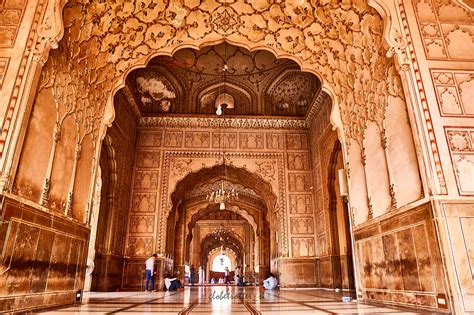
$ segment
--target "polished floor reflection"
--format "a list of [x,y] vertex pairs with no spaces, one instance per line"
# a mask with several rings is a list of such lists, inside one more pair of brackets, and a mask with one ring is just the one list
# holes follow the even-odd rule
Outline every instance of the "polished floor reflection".
[[170,314],[421,314],[416,312],[400,309],[353,302],[343,303],[340,295],[328,291],[318,290],[287,290],[265,291],[255,287],[239,288],[241,287],[208,286],[187,288],[183,291],[175,292],[162,292],[150,293],[140,292],[86,293],[83,299],[83,304],[45,312],[51,314],[112,314],[116,313],[139,314],[157,313]]

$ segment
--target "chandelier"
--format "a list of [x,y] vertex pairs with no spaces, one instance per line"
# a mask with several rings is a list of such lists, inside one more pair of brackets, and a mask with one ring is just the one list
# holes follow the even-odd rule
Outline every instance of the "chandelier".
[[[238,193],[233,188],[229,190],[226,189],[227,182],[227,171],[224,136],[219,129],[219,143],[220,147],[222,144],[222,157],[224,168],[225,178],[221,182],[218,189],[209,193],[206,197],[207,201],[210,203],[220,204],[219,209],[223,211],[226,207],[225,203],[238,199]],[[234,98],[230,94],[226,93],[226,80],[228,68],[227,65],[227,53],[226,44],[224,41],[224,51],[225,49],[224,64],[222,69],[223,73],[222,78],[222,82],[223,92],[219,91],[215,101],[216,113],[217,116],[222,116],[223,123],[218,125],[220,129],[221,125],[225,126],[225,110],[228,108],[234,108]]]
[[211,234],[215,239],[215,240],[220,242],[223,243],[227,242],[229,240],[229,236],[230,232],[221,224],[218,228],[215,228]]
[[[219,209],[221,210],[225,210],[225,203],[228,202],[238,199],[238,192],[236,192],[233,188],[229,190],[226,190],[225,187],[227,177],[226,180],[222,180],[218,189],[209,193],[206,198],[210,204],[211,203],[220,204]],[[224,167],[226,167],[225,165],[224,163]]]

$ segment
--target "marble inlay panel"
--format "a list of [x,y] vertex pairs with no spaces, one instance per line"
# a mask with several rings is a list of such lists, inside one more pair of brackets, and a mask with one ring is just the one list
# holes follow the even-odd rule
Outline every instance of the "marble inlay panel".
[[415,253],[414,250],[413,236],[409,228],[401,231],[397,232],[397,238],[400,255],[402,271],[402,276],[404,288],[405,290],[420,291],[420,282]]
[[63,290],[65,286],[64,281],[67,271],[67,264],[68,260],[69,250],[71,239],[66,236],[58,234],[55,238],[52,249],[51,258],[50,271],[47,286],[47,291],[58,291]]
[[38,243],[42,245],[37,247],[33,270],[32,275],[32,281],[30,291],[31,293],[43,292],[45,289],[49,271],[49,265],[55,233],[45,230],[41,230]]
[[32,261],[32,254],[36,252],[36,248],[39,236],[39,228],[20,223],[15,238],[15,242],[10,264],[11,271],[8,275],[7,286],[8,293],[25,293],[29,291],[30,287],[30,278],[33,267],[31,263]]

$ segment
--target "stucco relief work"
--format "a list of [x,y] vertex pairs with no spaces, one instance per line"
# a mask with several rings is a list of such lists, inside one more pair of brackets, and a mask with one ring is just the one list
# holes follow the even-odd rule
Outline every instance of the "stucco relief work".
[[423,41],[427,59],[460,60],[474,60],[472,52],[474,48],[474,26],[473,28],[474,14],[465,7],[454,1],[412,0],[414,6],[418,24]]
[[474,128],[470,127],[446,127],[445,130],[455,174],[458,190],[461,195],[474,195],[474,180],[473,182],[474,174]]
[[[382,121],[387,103],[387,95],[400,96],[401,91],[391,87],[400,81],[391,60],[386,58],[382,42],[382,24],[379,15],[365,3],[359,1],[353,5],[327,3],[315,11],[307,1],[300,4],[277,4],[245,2],[230,3],[225,7],[216,2],[204,2],[199,5],[163,4],[152,6],[120,1],[112,3],[68,3],[64,11],[65,34],[57,50],[53,50],[43,72],[44,97],[38,96],[34,106],[52,101],[63,102],[74,112],[82,108],[91,118],[98,119],[103,117],[105,104],[114,87],[124,81],[123,74],[132,66],[143,63],[152,53],[161,51],[166,54],[183,43],[196,45],[221,38],[225,33],[229,40],[240,42],[249,47],[265,46],[272,49],[277,55],[293,55],[301,61],[304,68],[310,68],[318,72],[338,99],[346,137],[362,140],[364,127],[367,120]],[[233,23],[223,25],[219,18],[224,10]],[[184,139],[165,136],[165,143],[176,144]],[[32,190],[40,190],[44,183],[31,183]],[[87,131],[87,123],[78,120],[77,125]],[[97,142],[97,132],[91,132],[91,142]],[[43,145],[44,155],[48,155],[48,145]],[[40,123],[33,115],[31,124]],[[89,110],[87,104],[99,104]],[[307,12],[303,19],[298,12]],[[342,34],[337,40],[332,34]],[[45,139],[52,139],[51,135],[45,135]],[[69,137],[73,138],[78,136],[71,133]],[[32,199],[37,197],[25,196]]]

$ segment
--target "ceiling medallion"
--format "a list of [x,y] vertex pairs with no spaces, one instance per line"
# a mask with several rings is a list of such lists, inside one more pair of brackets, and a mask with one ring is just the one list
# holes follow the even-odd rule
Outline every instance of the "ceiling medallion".
[[216,10],[213,14],[213,25],[215,26],[215,30],[218,32],[223,32],[226,36],[229,31],[231,32],[235,31],[235,29],[238,23],[235,17],[237,17],[236,16],[235,12],[231,11],[227,6],[227,5],[223,8],[221,7]]

